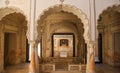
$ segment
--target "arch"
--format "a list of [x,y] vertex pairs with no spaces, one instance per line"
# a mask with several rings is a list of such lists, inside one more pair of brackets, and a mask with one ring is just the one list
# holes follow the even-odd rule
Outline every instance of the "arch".
[[3,13],[1,14],[0,15],[0,22],[4,16],[5,18],[5,16],[10,14],[13,13],[20,13],[24,16],[25,16],[26,21],[27,19],[27,18],[25,14],[21,9],[14,7],[3,7],[5,8],[0,8],[0,13]]
[[[98,46],[98,50],[100,51],[99,54],[100,61],[104,63],[105,62],[108,64],[113,65],[115,66],[117,62],[118,62],[120,61],[116,61],[117,57],[114,56],[119,56],[120,55],[117,55],[115,50],[117,49],[115,48],[116,46],[115,44],[117,43],[117,45],[119,40],[116,36],[116,34],[118,34],[120,33],[120,26],[119,28],[120,24],[119,25],[120,21],[120,5],[112,5],[114,6],[110,6],[108,7],[104,10],[103,11],[99,16],[97,30],[98,28],[98,34],[99,38],[98,42],[100,43]],[[104,55],[108,54],[108,56],[109,56],[109,53],[110,52],[111,52],[111,56],[113,56],[115,57],[109,57],[106,56]],[[109,52],[102,52],[104,51],[109,51]],[[106,46],[105,43],[108,43]],[[117,42],[116,41],[115,39],[117,39]],[[110,50],[108,49],[109,47],[110,49]],[[101,56],[103,55],[104,57]],[[109,35],[109,39],[108,37]],[[109,63],[108,61],[109,59]],[[120,35],[117,35],[118,36]]]
[[[85,13],[81,12],[83,11],[78,8],[74,6],[64,4],[61,9],[61,5],[56,5],[52,7],[47,8],[49,9],[44,10],[42,14],[38,17],[38,24],[43,25],[42,24],[44,23],[42,22],[44,19],[45,18],[49,15],[53,13],[64,11],[65,12],[72,13],[72,14],[77,16],[77,18],[81,19],[82,23],[83,23],[84,33],[83,35],[86,43],[90,41],[89,35],[90,37],[89,32],[89,22],[87,17]],[[38,26],[39,26],[40,25],[38,25]]]
[[26,35],[29,40],[29,28],[27,15],[19,8],[11,6],[7,7],[4,7],[0,8],[0,22],[2,19],[3,18],[8,15],[14,13],[18,13],[22,14],[25,18],[25,19],[27,22],[27,27],[28,27],[27,31],[27,35]]
[[[0,31],[1,36],[0,34],[0,36],[2,40],[0,40],[0,44],[1,43],[3,44],[0,46],[3,51],[2,53],[4,56],[2,60],[3,60],[3,67],[6,67],[8,65],[13,65],[19,63],[25,62],[26,43],[26,39],[27,23],[28,23],[27,18],[23,11],[18,8],[14,7],[3,7],[5,8],[0,8],[0,28],[3,28]],[[19,59],[16,61],[14,61],[14,59]],[[20,53],[23,55],[18,54]],[[17,57],[15,56],[16,54],[17,56]],[[13,56],[8,56],[11,55]],[[6,43],[7,42],[9,43]],[[3,45],[5,46],[2,46]]]
[[98,22],[99,22],[104,15],[109,13],[112,12],[120,12],[120,5],[112,5],[114,6],[110,6],[103,10],[101,14],[99,15]]

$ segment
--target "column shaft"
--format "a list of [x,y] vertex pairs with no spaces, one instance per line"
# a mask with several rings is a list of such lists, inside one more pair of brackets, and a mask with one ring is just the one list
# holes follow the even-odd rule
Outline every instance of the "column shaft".
[[87,55],[87,64],[86,73],[95,73],[95,69],[94,56],[94,44],[92,43],[88,43],[87,48],[87,52],[88,50]]
[[31,56],[30,54],[31,59],[29,67],[29,73],[35,73],[36,66],[35,65],[35,53],[34,42],[30,42],[31,48]]

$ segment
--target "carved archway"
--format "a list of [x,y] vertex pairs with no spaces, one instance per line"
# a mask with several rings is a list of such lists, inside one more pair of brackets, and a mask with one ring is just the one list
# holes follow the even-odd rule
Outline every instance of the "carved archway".
[[24,17],[25,15],[25,20],[28,20],[25,13],[20,9],[15,7],[2,7],[4,8],[0,8],[0,14],[1,12],[0,16],[0,20],[7,15],[11,14],[12,13],[19,13],[23,14]]
[[[8,65],[12,65],[24,62],[26,61],[26,39],[27,23],[27,18],[24,13],[23,11],[18,8],[14,7],[4,7],[6,8],[1,8],[0,11],[0,45],[1,43],[0,47],[1,55],[4,55],[4,57],[1,57],[0,55],[1,59],[2,71],[4,68],[2,67],[6,67],[4,66],[6,61],[6,66]],[[14,60],[15,58],[16,60],[16,61]],[[7,50],[7,55],[6,53]],[[9,46],[10,45],[12,46]]]
[[99,34],[99,38],[101,39],[101,43],[102,47],[100,48],[99,44],[98,47],[99,45],[98,49],[101,50],[101,56],[102,54],[101,58],[103,63],[106,63],[112,65],[116,65],[114,66],[119,65],[120,67],[120,65],[116,63],[120,61],[118,59],[120,56],[118,53],[119,50],[117,48],[119,47],[115,45],[120,42],[118,40],[120,39],[116,39],[119,35],[120,37],[119,33],[120,35],[120,5],[114,5],[110,7],[109,7],[102,12],[99,17],[98,22],[98,26],[97,26]]
[[[15,13],[19,13],[23,15],[24,17],[25,15],[25,21],[29,22],[28,21],[27,15],[21,10],[21,9],[16,7],[10,6],[11,7],[6,7],[0,8],[0,20],[1,22],[2,18],[10,14]],[[28,39],[29,39],[29,27],[28,29],[27,31],[27,35],[26,33]],[[27,22],[27,26],[28,28],[29,26],[29,24]]]
[[[89,32],[89,22],[87,17],[85,13],[81,12],[83,11],[81,10],[80,9],[75,7],[76,6],[66,5],[64,4],[62,7],[62,11],[70,13],[72,13],[72,14],[77,16],[77,18],[79,18],[83,24],[84,30],[84,34],[83,35],[86,43],[87,43],[91,40],[90,39],[89,35],[90,37]],[[37,23],[41,25],[38,25],[38,27],[40,26],[44,26],[43,19],[44,21],[44,17],[45,18],[49,15],[53,13],[60,12],[61,12],[61,5],[56,5],[52,7],[47,8],[49,9],[44,10],[42,14],[39,16],[38,20],[39,22]],[[37,28],[37,24],[36,27]],[[38,30],[39,30],[40,29],[38,29]]]
[[[38,22],[38,26],[37,27],[38,27],[38,35],[41,36],[41,29],[42,29],[42,33],[44,30],[46,31],[49,32],[50,35],[53,35],[51,33],[53,33],[54,32],[54,30],[56,31],[55,29],[52,31],[52,32],[51,31],[47,31],[46,26],[48,24],[49,26],[52,27],[52,25],[57,25],[57,26],[55,26],[56,28],[56,30],[59,25],[56,24],[59,24],[60,22],[63,22],[63,20],[66,21],[67,20],[67,22],[69,21],[69,23],[70,25],[74,25],[75,26],[75,29],[74,29],[75,35],[76,33],[79,33],[80,36],[76,39],[75,40],[77,40],[77,44],[75,44],[75,46],[77,50],[75,51],[76,55],[75,56],[78,56],[79,55],[79,56],[82,56],[82,54],[77,54],[81,52],[78,52],[78,50],[80,51],[85,51],[83,50],[84,49],[84,44],[86,42],[86,43],[89,43],[90,42],[90,38],[89,38],[90,35],[89,35],[89,23],[88,23],[88,20],[85,13],[82,12],[81,10],[73,6],[70,5],[63,5],[61,9],[61,5],[58,5],[48,8],[48,9],[44,10],[44,12],[39,16],[39,18],[37,22]],[[60,13],[61,15],[68,14],[72,16],[67,18],[67,19],[64,19],[64,17],[60,19],[60,18],[58,18],[58,20],[49,20],[49,21],[47,21],[49,17],[53,15],[58,13],[59,14]],[[43,42],[42,42],[42,44],[44,43],[44,44],[46,44],[46,45],[42,45],[43,46],[42,48],[44,50],[47,48],[47,50],[52,47],[47,47],[47,43],[52,41],[48,41],[46,42],[46,40],[47,38],[42,38],[42,40]],[[85,58],[85,56],[80,59],[84,61],[81,61],[81,62],[85,63],[84,59],[85,60],[84,58]],[[70,20],[70,18],[75,18],[73,20]],[[56,16],[56,17],[62,17],[62,16]],[[69,27],[67,26],[68,23],[67,24],[65,24],[65,26]],[[87,54],[84,52],[83,55]],[[80,44],[80,42],[79,41],[81,41],[82,43]],[[73,29],[73,27],[69,29]],[[46,32],[44,32],[44,35]],[[53,19],[55,18],[54,16]],[[63,19],[62,21],[61,19]],[[64,27],[64,25],[62,27]],[[48,35],[46,35],[47,37]],[[45,40],[43,41],[43,39]],[[44,43],[45,41],[46,43]],[[81,44],[83,44],[82,46]],[[64,31],[67,32],[67,31]],[[78,49],[79,46],[79,49]],[[81,32],[82,31],[82,33]],[[50,52],[50,53],[52,53]],[[52,17],[51,17],[52,18]],[[61,21],[60,21],[61,20]],[[50,24],[50,25],[49,25]],[[60,27],[61,27],[61,26]],[[49,30],[49,29],[48,29]],[[64,32],[63,32],[64,33]],[[49,36],[50,37],[50,36]],[[75,36],[76,37],[76,36]],[[39,37],[40,38],[40,37]],[[83,42],[82,41],[83,41]],[[51,44],[50,44],[51,45]],[[79,45],[80,44],[80,45]],[[45,49],[44,48],[45,48]],[[45,55],[44,55],[45,56]]]

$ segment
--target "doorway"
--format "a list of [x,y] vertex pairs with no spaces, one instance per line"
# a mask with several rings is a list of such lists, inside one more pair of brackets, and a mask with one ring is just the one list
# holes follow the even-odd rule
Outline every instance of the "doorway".
[[102,34],[99,34],[98,41],[98,61],[97,59],[96,63],[102,63]]
[[54,33],[52,36],[52,57],[75,57],[75,37],[73,33]]
[[17,43],[16,38],[16,34],[14,33],[5,33],[4,36],[4,68],[6,68],[8,66],[15,64],[15,59],[16,55],[15,57],[16,51],[16,47]]
[[29,50],[30,50],[29,47],[28,39],[26,39],[26,62],[30,62],[29,57],[30,57],[29,54],[30,53]]

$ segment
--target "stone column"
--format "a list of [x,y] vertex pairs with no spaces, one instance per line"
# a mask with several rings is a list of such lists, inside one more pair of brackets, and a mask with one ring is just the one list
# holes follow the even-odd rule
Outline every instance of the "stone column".
[[22,36],[21,34],[22,38],[21,36],[22,41],[21,45],[22,45],[21,47],[22,51],[21,49],[22,55],[21,61],[24,62],[25,62],[26,58],[26,29],[27,31],[26,27],[23,27],[22,30],[22,34],[21,32]]
[[36,69],[36,73],[39,73],[39,63],[38,50],[38,44],[40,41],[40,37],[38,35],[34,45],[35,51],[35,59]]
[[34,46],[35,42],[33,41],[30,42],[31,50],[31,59],[29,67],[29,73],[36,73],[36,69],[35,71],[36,68],[35,63],[35,47]]
[[95,0],[89,0],[89,18],[90,28],[89,32],[90,30],[90,35],[91,41],[96,41],[96,11],[95,4]]
[[94,56],[94,43],[91,42],[87,44],[87,64],[86,73],[95,73],[95,69]]
[[38,51],[38,47],[37,49],[38,43],[35,48],[35,62],[36,66],[35,64],[36,68],[35,71],[36,69],[36,73],[39,73],[39,64]]

